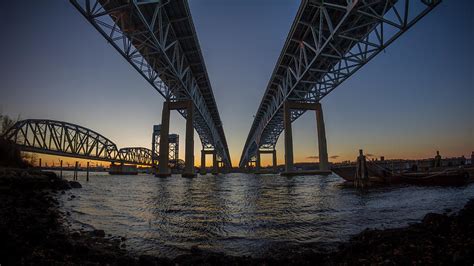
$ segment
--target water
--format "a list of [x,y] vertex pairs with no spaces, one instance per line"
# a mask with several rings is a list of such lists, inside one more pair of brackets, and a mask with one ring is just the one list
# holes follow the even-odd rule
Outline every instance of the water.
[[[90,182],[85,181],[85,173],[79,173],[79,180],[84,188],[71,190],[60,197],[64,210],[70,212],[73,225],[79,227],[103,229],[109,234],[126,237],[127,248],[135,253],[173,257],[187,252],[195,245],[202,249],[234,255],[262,256],[271,248],[277,246],[316,242],[326,245],[343,241],[366,228],[382,228],[403,226],[418,221],[428,212],[442,212],[446,209],[459,210],[474,194],[474,184],[458,188],[424,187],[403,187],[372,189],[368,192],[362,192],[355,189],[340,187],[343,180],[335,175],[326,177],[310,176],[288,178],[275,175],[230,174],[215,176],[210,175],[189,179],[173,176],[169,178],[157,178],[151,175],[125,176],[111,176],[105,173],[91,173]],[[66,173],[66,178],[71,179],[73,173]],[[77,195],[74,199],[69,198],[71,194]]]

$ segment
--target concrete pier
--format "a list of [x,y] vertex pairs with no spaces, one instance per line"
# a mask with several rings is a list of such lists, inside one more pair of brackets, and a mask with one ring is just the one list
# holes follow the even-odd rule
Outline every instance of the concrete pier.
[[169,167],[169,155],[168,157],[169,149],[169,138],[168,140],[169,134],[170,113],[169,102],[167,101],[163,103],[162,118],[161,128],[160,132],[159,159],[158,173],[156,173],[156,176],[161,177],[167,177],[171,175]]
[[266,149],[257,149],[256,162],[255,172],[256,174],[260,174],[264,173],[261,169],[261,155],[264,154],[272,154],[272,171],[270,172],[265,172],[268,173],[276,173],[278,172],[277,165],[276,150],[274,149],[270,150]]
[[206,155],[211,154],[213,157],[213,168],[211,172],[211,173],[216,174],[218,173],[217,160],[217,156],[215,150],[204,149],[202,150],[201,151],[201,168],[200,173],[201,175],[205,175],[207,173],[206,168]]
[[185,150],[185,168],[182,177],[195,177],[196,175],[194,169],[194,137],[193,118],[194,108],[192,100],[187,100],[183,101],[179,101],[173,102],[167,101],[163,104],[162,121],[160,135],[160,144],[159,149],[160,153],[159,162],[159,169],[156,176],[163,177],[171,176],[171,172],[169,168],[169,132],[170,114],[170,110],[186,110],[186,127]]
[[[283,120],[285,135],[284,143],[285,149],[285,171],[281,175],[289,176],[311,174],[311,175],[318,174],[325,175],[330,174],[327,149],[327,145],[323,115],[322,108],[320,103],[308,103],[285,101],[283,110],[284,116]],[[313,171],[295,172],[294,168],[293,153],[292,126],[291,128],[291,109],[302,110],[314,110],[316,113],[317,133],[318,137],[319,167],[319,171]]]
[[186,130],[185,143],[185,166],[184,173],[181,175],[184,177],[196,177],[194,166],[194,139],[193,116],[194,110],[192,101],[188,101],[187,104]]
[[285,162],[285,172],[288,173],[293,172],[294,168],[293,159],[293,143],[292,136],[291,115],[291,109],[290,102],[286,101],[284,104],[284,138],[285,156],[284,154]]
[[218,171],[219,167],[218,169],[217,154],[215,150],[214,151],[212,154],[213,156],[213,167],[212,174],[214,175],[216,175],[220,172]]
[[325,127],[322,108],[320,103],[316,103],[316,118],[317,130],[318,138],[319,160],[320,162],[319,169],[325,171],[329,170],[329,163],[328,158],[327,145]]

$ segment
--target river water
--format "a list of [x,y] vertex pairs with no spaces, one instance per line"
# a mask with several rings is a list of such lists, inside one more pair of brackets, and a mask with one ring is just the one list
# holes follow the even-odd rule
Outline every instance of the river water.
[[[79,173],[79,180],[84,188],[70,190],[60,197],[64,213],[69,211],[72,228],[103,229],[109,234],[126,237],[127,249],[136,253],[172,257],[188,252],[194,246],[207,250],[234,255],[262,256],[274,247],[314,242],[329,245],[343,241],[366,228],[382,228],[397,227],[418,221],[428,212],[445,212],[447,208],[457,212],[474,194],[474,184],[452,188],[430,187],[396,187],[372,189],[365,191],[342,187],[343,180],[337,176],[305,176],[289,178],[273,175],[232,174],[199,176],[193,179],[182,178],[178,175],[167,178],[157,178],[151,175],[125,176],[111,176],[106,173],[91,173],[89,183],[85,179],[85,173]],[[65,172],[65,177],[71,181],[72,173]]]

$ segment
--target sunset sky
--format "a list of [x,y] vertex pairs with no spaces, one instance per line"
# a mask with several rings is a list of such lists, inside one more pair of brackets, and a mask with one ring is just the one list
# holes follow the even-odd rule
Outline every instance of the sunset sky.
[[[387,158],[432,158],[439,149],[442,156],[469,156],[474,149],[474,39],[473,0],[450,1],[445,0],[431,13],[325,98],[322,102],[325,118],[330,161],[354,160],[359,148],[377,156],[383,155]],[[95,130],[115,142],[119,147],[140,146],[151,148],[152,125],[160,123],[163,99],[76,10],[67,0],[34,1],[1,1],[0,6],[0,20],[2,27],[0,74],[0,111],[13,117],[51,119],[70,122]],[[255,114],[301,1],[291,0],[189,0],[192,15],[222,121],[234,166],[238,165],[241,153]],[[317,152],[315,113],[308,112],[293,124],[295,162],[312,161]],[[174,110],[171,119],[170,132],[177,133],[184,139],[185,120]],[[278,163],[283,164],[283,134],[277,143]],[[199,165],[201,145],[195,132],[195,163]],[[271,156],[263,156],[263,165],[270,164]],[[180,157],[184,159],[184,142],[180,147]]]

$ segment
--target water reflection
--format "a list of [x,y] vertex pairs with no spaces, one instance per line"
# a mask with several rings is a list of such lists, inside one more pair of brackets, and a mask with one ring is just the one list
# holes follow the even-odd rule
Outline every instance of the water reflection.
[[[363,192],[353,189],[343,189],[338,185],[343,181],[336,176],[321,177],[311,176],[287,178],[276,175],[266,175],[232,174],[216,176],[209,175],[191,179],[174,176],[167,178],[157,178],[145,175],[133,176],[110,176],[106,174],[94,174],[88,183],[83,180],[83,188],[69,192],[62,197],[64,208],[71,212],[76,226],[91,226],[102,229],[109,233],[126,237],[128,249],[142,253],[172,257],[189,251],[192,246],[197,245],[201,248],[236,255],[260,255],[276,244],[304,243],[317,241],[325,244],[341,241],[367,227],[394,227],[416,221],[429,211],[442,211],[446,208],[458,209],[474,194],[474,185],[458,188],[420,188],[412,187],[384,188]],[[76,199],[70,200],[69,193],[77,195]]]

